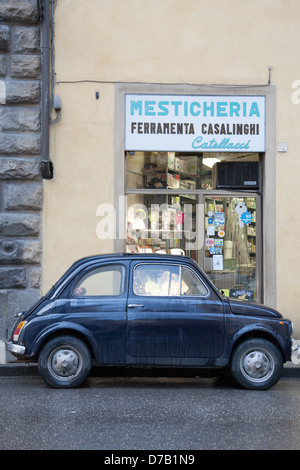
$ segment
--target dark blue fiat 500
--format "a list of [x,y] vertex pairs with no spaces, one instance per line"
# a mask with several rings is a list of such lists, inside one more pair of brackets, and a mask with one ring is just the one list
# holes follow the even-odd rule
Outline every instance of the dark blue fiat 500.
[[258,304],[224,298],[194,261],[182,256],[122,254],[118,255],[101,255],[78,260],[42,299],[29,310],[18,315],[18,319],[6,344],[7,350],[22,359],[37,361],[40,373],[48,384],[55,387],[66,388],[78,386],[88,377],[93,363],[103,366],[133,366],[179,368],[219,368],[230,367],[233,376],[240,385],[249,389],[266,389],[274,385],[281,376],[283,363],[291,359],[292,337],[292,323],[275,310]]

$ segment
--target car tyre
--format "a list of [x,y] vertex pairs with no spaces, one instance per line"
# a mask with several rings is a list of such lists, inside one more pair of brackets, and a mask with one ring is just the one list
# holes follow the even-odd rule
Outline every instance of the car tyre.
[[274,386],[281,377],[283,366],[283,361],[281,353],[275,345],[269,341],[261,338],[253,338],[244,341],[234,350],[231,363],[231,372],[236,381],[244,388],[254,390],[265,390]]
[[85,379],[89,376],[92,364],[91,355],[89,349],[84,342],[77,338],[72,336],[61,336],[53,339],[46,343],[39,356],[38,367],[40,374],[49,385],[56,388],[70,388],[77,387],[83,383]]

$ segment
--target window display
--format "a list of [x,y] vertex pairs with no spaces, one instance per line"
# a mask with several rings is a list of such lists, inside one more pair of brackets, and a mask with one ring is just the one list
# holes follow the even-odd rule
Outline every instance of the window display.
[[127,231],[126,252],[141,253],[159,253],[185,255],[197,261],[224,295],[253,300],[260,300],[259,279],[257,243],[257,205],[259,201],[259,194],[246,186],[245,191],[229,189],[216,190],[216,164],[222,161],[238,163],[243,162],[259,162],[259,154],[234,154],[206,153],[192,154],[180,152],[126,152],[127,184]]
[[125,156],[126,166],[126,185],[127,189],[156,189],[187,190],[191,191],[196,190],[200,190],[215,189],[216,185],[215,168],[215,164],[222,161],[239,162],[258,162],[259,158],[258,154],[238,154],[204,153],[172,152],[126,152]]
[[205,197],[205,249],[204,268],[217,287],[223,291],[225,295],[240,298],[252,300],[257,299],[256,258],[256,201],[257,197]]
[[184,194],[177,195],[159,194],[149,194],[127,194],[127,252],[150,253],[161,253],[179,255],[186,255],[196,260],[196,250],[194,249],[196,244],[196,194],[192,197]]

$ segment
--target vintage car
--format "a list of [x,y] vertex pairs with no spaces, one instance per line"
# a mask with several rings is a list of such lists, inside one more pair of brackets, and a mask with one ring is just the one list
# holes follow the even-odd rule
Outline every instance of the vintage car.
[[132,254],[128,253],[88,257],[75,262],[47,294],[27,311],[17,314],[18,318],[6,343],[6,349],[20,359],[38,362],[39,372],[49,385],[59,388],[77,387],[89,376],[92,365],[161,368],[228,368],[236,380],[242,387],[250,389],[266,389],[274,385],[280,378],[284,362],[290,361],[292,344],[292,323],[275,310],[259,304],[225,298],[195,262],[184,256],[153,254]]

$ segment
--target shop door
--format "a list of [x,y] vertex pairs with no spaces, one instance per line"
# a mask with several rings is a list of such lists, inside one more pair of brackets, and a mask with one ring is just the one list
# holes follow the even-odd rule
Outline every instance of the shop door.
[[203,196],[205,211],[205,228],[204,247],[200,257],[199,262],[218,289],[222,290],[225,296],[259,302],[262,300],[260,276],[261,266],[260,240],[261,236],[260,221],[260,195],[250,193],[247,195],[242,193],[218,195],[214,194]]

